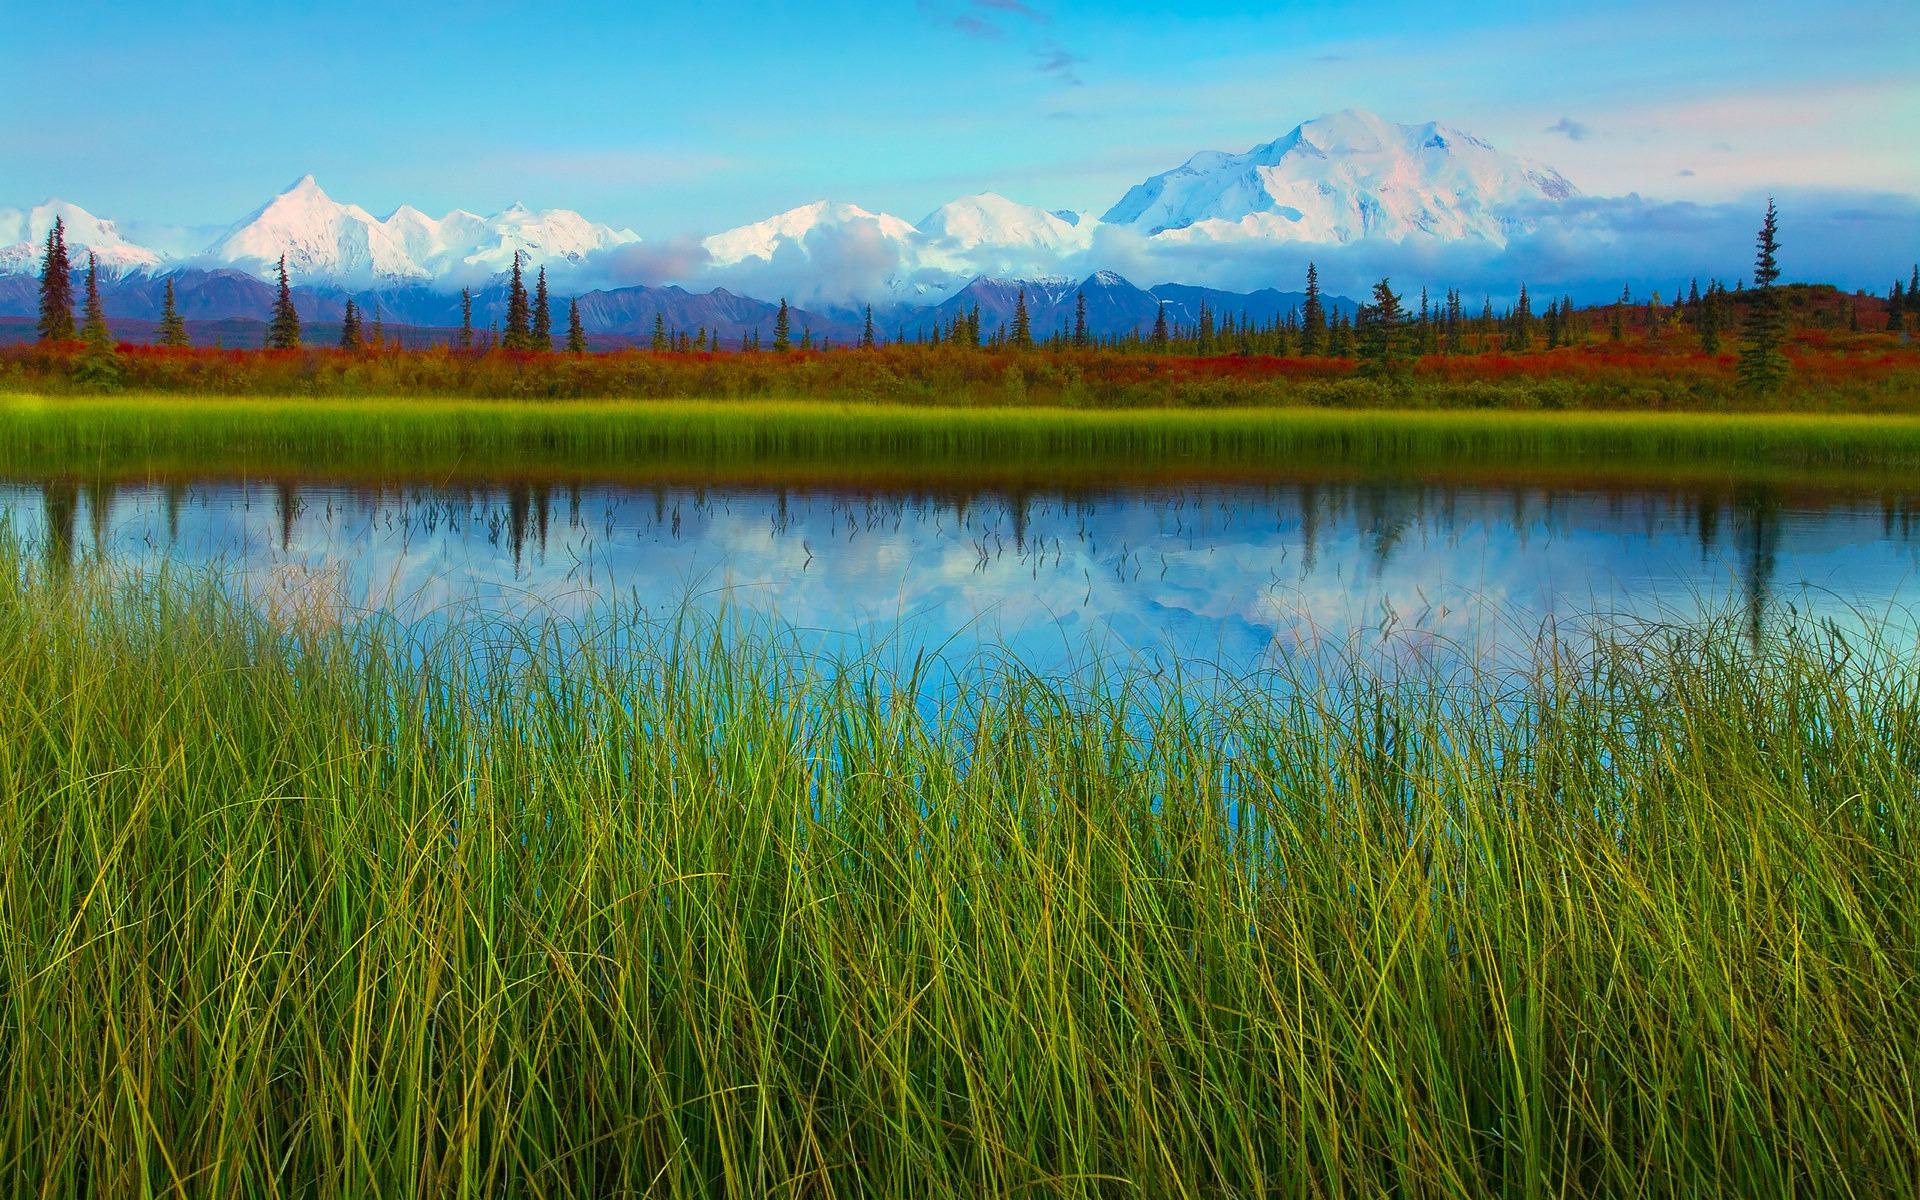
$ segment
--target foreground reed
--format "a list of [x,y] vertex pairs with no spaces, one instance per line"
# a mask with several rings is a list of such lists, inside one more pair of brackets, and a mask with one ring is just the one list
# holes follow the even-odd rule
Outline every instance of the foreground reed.
[[1662,480],[1692,469],[1722,479],[1774,472],[1861,472],[1902,482],[1920,467],[1920,417],[1816,414],[1725,414],[1669,412],[1356,411],[1312,408],[1110,411],[801,402],[526,402],[390,398],[355,400],[141,396],[103,399],[0,394],[0,477],[326,474],[427,479],[506,472],[654,478],[689,470],[702,479],[812,475],[971,479],[1008,470],[1051,483],[1066,475],[1100,483],[1144,474],[1228,478],[1334,468],[1395,476],[1472,468],[1510,472],[1547,467],[1585,471],[1656,470]]
[[1641,631],[1511,677],[1325,675],[1309,686],[1192,687],[1122,679],[1068,687],[1005,668],[949,706],[920,703],[924,680],[820,663],[772,640],[648,628],[617,613],[582,646],[470,623],[430,636],[306,612],[265,619],[207,582],[39,574],[10,551],[0,575],[0,1184],[12,1195],[961,1196],[1912,1195],[1920,1125],[1920,821],[1920,693],[1911,657],[1806,627],[1754,647],[1733,627]]

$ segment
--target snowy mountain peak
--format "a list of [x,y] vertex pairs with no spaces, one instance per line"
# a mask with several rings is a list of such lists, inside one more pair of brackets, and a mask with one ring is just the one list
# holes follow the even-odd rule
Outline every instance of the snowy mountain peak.
[[356,205],[335,202],[310,175],[305,175],[224,234],[201,257],[212,263],[268,275],[284,253],[291,272],[300,279],[361,286],[378,283],[483,280],[508,267],[516,250],[535,263],[579,263],[594,252],[640,240],[635,233],[597,225],[568,210],[535,211],[518,202],[489,219],[458,208],[438,219],[408,204],[398,207],[383,221]]
[[771,262],[779,251],[790,248],[804,252],[809,239],[823,233],[829,236],[844,233],[871,236],[898,249],[906,246],[919,235],[914,226],[893,215],[872,212],[853,204],[820,200],[708,237],[702,243],[714,266],[727,266],[753,259]]
[[1482,240],[1500,244],[1524,225],[1527,206],[1570,198],[1579,192],[1554,170],[1498,151],[1482,139],[1434,122],[1402,126],[1366,111],[1348,109],[1305,122],[1286,135],[1242,153],[1205,152],[1132,188],[1102,219],[1178,242],[1246,238],[1343,243],[1363,238],[1399,241],[1422,238]]
[[101,270],[113,275],[156,269],[162,265],[164,256],[123,236],[113,221],[100,218],[78,205],[54,197],[28,209],[0,209],[0,274],[29,273],[40,270],[47,236],[57,219],[64,223],[64,235],[73,265],[84,266],[90,253],[96,257]]
[[959,198],[934,211],[919,223],[919,232],[929,241],[949,249],[968,250],[984,247],[996,249],[1034,249],[1058,252],[1080,247],[1086,239],[1076,224],[1037,207],[1017,203],[995,193],[987,192]]

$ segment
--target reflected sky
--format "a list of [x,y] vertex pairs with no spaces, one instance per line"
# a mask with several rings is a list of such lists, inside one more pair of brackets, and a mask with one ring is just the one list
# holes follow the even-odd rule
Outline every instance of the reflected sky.
[[590,618],[616,598],[668,616],[685,606],[773,619],[812,647],[839,655],[881,647],[905,660],[925,650],[961,658],[984,646],[1003,650],[1046,672],[1100,658],[1154,666],[1178,657],[1245,673],[1302,648],[1363,644],[1487,657],[1530,643],[1546,623],[1736,611],[1755,624],[1789,607],[1859,625],[1893,621],[1908,638],[1920,592],[1920,508],[1914,497],[1799,498],[1769,487],[1662,493],[1420,485],[1181,486],[1100,493],[959,496],[569,484],[368,488],[268,481],[119,486],[80,481],[0,486],[0,506],[12,528],[57,563],[97,554],[127,562],[175,561],[225,570],[266,604],[388,611],[419,622],[477,610],[511,619]]

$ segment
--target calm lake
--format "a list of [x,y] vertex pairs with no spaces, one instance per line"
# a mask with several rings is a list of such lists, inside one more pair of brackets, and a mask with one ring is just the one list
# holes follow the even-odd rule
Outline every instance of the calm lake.
[[1777,613],[1830,617],[1848,627],[1876,626],[1911,646],[1920,602],[1920,487],[1831,493],[1764,484],[1625,490],[1552,484],[1200,483],[1067,492],[910,493],[775,487],[483,482],[455,486],[230,480],[106,485],[81,479],[0,484],[0,510],[15,534],[58,563],[100,554],[118,562],[211,565],[270,604],[389,611],[419,622],[477,610],[514,621],[589,619],[615,598],[667,617],[687,607],[773,621],[813,648],[836,654],[874,650],[900,660],[925,652],[961,658],[982,647],[1009,652],[1031,668],[1052,672],[1099,657],[1151,668],[1176,657],[1241,673],[1272,664],[1276,655],[1336,645],[1417,655],[1467,653],[1482,659],[1591,618],[1687,618],[1707,611],[1761,624]]

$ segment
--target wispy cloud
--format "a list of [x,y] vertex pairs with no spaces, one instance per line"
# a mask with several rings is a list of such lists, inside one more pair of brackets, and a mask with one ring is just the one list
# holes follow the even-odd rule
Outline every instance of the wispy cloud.
[[970,0],[974,7],[1014,15],[1041,24],[1050,23],[1052,17],[1019,0]]
[[1083,57],[1069,52],[1057,44],[1050,44],[1035,52],[1039,60],[1038,70],[1044,75],[1049,75],[1059,82],[1069,86],[1081,86],[1083,82],[1076,71],[1077,66],[1085,61]]
[[1590,126],[1563,115],[1557,122],[1546,127],[1544,132],[1563,136],[1572,141],[1578,142],[1587,140],[1594,133]]
[[1054,26],[1053,15],[1022,0],[924,0],[916,0],[921,17],[938,27],[951,30],[972,39],[989,42],[1031,41],[1035,72],[1055,85],[1078,87],[1084,84],[1077,67],[1086,62],[1085,57],[1066,48],[1054,36],[1042,34]]
[[952,17],[949,23],[951,27],[963,33],[987,40],[999,41],[1005,38],[1005,32],[990,22],[974,15],[964,13]]

